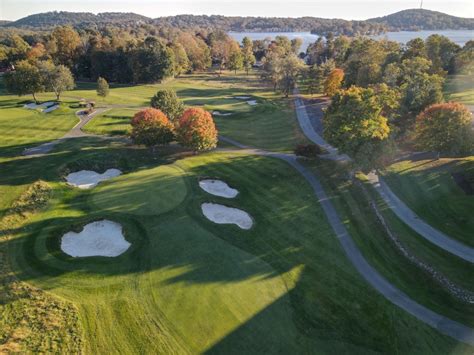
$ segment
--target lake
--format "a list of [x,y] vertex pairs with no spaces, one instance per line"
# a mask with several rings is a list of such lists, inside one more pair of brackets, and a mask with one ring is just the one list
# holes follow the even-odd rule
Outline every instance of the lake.
[[[433,34],[438,34],[446,36],[459,45],[462,46],[468,41],[474,39],[474,31],[464,30],[442,30],[438,31],[420,31],[416,32],[412,31],[388,32],[384,34],[370,37],[378,39],[381,38],[386,38],[390,40],[405,43],[414,38],[418,37],[424,39]],[[229,32],[230,36],[240,43],[244,37],[248,37],[253,40],[261,40],[268,37],[271,38],[280,35],[288,37],[289,39],[300,38],[303,40],[301,51],[305,51],[310,44],[315,42],[319,36],[312,34],[309,32]]]

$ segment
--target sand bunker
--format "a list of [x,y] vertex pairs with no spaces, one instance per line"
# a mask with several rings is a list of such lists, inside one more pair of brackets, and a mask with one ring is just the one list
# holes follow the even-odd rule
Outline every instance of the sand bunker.
[[46,102],[41,104],[31,103],[24,105],[24,108],[31,109],[46,109],[50,107],[55,105],[55,102]]
[[84,257],[97,256],[114,257],[122,254],[132,245],[124,238],[121,225],[115,222],[103,220],[87,224],[80,233],[70,232],[63,235],[61,242],[61,250],[65,253],[73,257]]
[[117,169],[107,169],[102,175],[94,171],[82,170],[77,172],[71,173],[66,177],[67,182],[71,185],[77,187],[81,189],[89,189],[95,187],[99,182],[107,180],[119,176],[122,172]]
[[48,113],[55,110],[59,108],[59,105],[53,105],[55,106],[51,106],[43,110],[43,113]]
[[203,214],[210,220],[215,223],[220,224],[235,224],[242,229],[246,229],[247,230],[251,228],[253,224],[253,221],[248,213],[239,209],[233,208],[218,204],[210,203],[203,203],[201,206]]
[[234,189],[230,187],[224,182],[220,180],[210,179],[206,179],[199,181],[199,186],[205,191],[213,195],[228,198],[233,198],[238,195],[238,190]]
[[247,100],[247,104],[252,106],[257,105],[257,101],[255,100],[249,100],[248,102]]
[[236,96],[233,98],[237,99],[242,100],[247,100],[251,98],[250,96]]
[[218,111],[213,111],[212,114],[216,116],[229,116],[233,114],[228,112],[226,113],[222,113]]

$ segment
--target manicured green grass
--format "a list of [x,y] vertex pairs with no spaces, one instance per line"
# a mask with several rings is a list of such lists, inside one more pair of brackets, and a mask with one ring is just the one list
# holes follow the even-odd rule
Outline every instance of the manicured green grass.
[[[348,172],[331,161],[320,160],[309,164],[311,168],[319,175],[338,212],[343,219],[349,232],[371,265],[389,280],[416,301],[441,314],[470,326],[474,326],[474,310],[471,306],[460,301],[452,296],[420,269],[408,261],[396,248],[386,235],[384,230],[377,220],[360,188],[347,180]],[[444,252],[423,239],[408,228],[403,226],[399,220],[388,211],[382,202],[378,201],[384,215],[392,230],[409,250],[421,260],[443,273],[455,283],[464,288],[472,291],[472,277],[474,270],[472,265]],[[367,186],[368,192],[372,186]]]
[[126,135],[130,133],[131,129],[130,121],[133,116],[138,110],[136,109],[111,109],[101,114],[96,116],[90,121],[87,124],[83,129],[84,131],[95,134],[114,135]]
[[99,209],[107,212],[126,213],[142,215],[156,215],[161,214],[173,209],[183,201],[187,193],[187,189],[182,176],[185,173],[180,169],[174,166],[163,165],[153,169],[146,169],[142,170],[115,178],[101,184],[94,192],[92,199],[93,204]]
[[420,160],[416,161],[406,160],[392,164],[385,173],[385,179],[396,195],[400,198],[423,219],[432,226],[444,232],[451,237],[459,240],[467,245],[474,246],[474,220],[473,216],[474,206],[474,196],[467,195],[456,183],[451,174],[455,172],[461,172],[473,174],[474,168],[474,157],[451,159],[447,158],[438,160]]
[[446,99],[449,101],[455,101],[463,103],[469,105],[474,105],[474,75],[452,75],[448,77],[444,89]]

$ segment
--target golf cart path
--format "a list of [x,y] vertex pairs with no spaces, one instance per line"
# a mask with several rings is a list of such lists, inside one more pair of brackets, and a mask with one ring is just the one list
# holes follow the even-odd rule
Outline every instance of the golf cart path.
[[374,172],[372,172],[366,176],[368,176],[369,181],[374,187],[378,193],[393,212],[406,224],[424,238],[441,248],[469,262],[474,263],[474,248],[468,246],[451,238],[447,235],[428,224],[419,217],[402,201],[401,201],[382,178]]
[[83,132],[82,129],[91,119],[97,115],[103,113],[111,108],[105,107],[107,108],[100,108],[96,110],[92,113],[88,115],[81,115],[82,110],[77,111],[75,114],[79,121],[73,128],[60,138],[40,145],[32,148],[25,149],[22,155],[29,156],[38,156],[46,154],[50,152],[56,145],[64,140],[69,138],[73,138],[91,136],[104,137],[101,136],[90,134]]
[[[416,302],[403,292],[397,288],[386,279],[375,269],[369,264],[360,251],[346,229],[333,205],[316,176],[298,161],[296,156],[292,154],[276,153],[250,147],[229,138],[220,136],[221,140],[236,146],[246,153],[277,158],[283,160],[289,164],[301,174],[311,186],[318,201],[321,205],[328,220],[346,255],[356,269],[365,280],[388,300],[399,307],[440,332],[457,340],[474,346],[474,329],[436,313]],[[221,151],[237,151],[230,149],[221,149]]]
[[[383,199],[396,215],[406,224],[427,240],[446,251],[463,259],[474,264],[474,248],[467,246],[462,243],[455,240],[438,230],[432,227],[421,219],[407,206],[399,199],[382,179],[374,173],[369,174],[369,180]],[[299,96],[299,92],[297,88],[294,90],[295,98],[295,106],[299,124],[304,133],[311,141],[327,150],[331,156],[338,156],[339,158],[334,160],[343,160],[350,159],[347,155],[341,156],[337,154],[337,149],[328,144],[316,131],[314,126],[308,115],[304,102]],[[320,121],[323,115],[322,107],[318,105],[317,109],[321,113],[316,115],[316,120]]]

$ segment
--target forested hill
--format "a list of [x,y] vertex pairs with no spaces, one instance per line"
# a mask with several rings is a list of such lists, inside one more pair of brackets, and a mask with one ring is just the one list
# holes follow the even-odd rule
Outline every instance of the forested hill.
[[154,19],[133,13],[125,13],[111,12],[95,14],[84,12],[50,12],[31,15],[15,21],[2,24],[0,26],[16,28],[28,28],[34,30],[44,29],[48,30],[59,25],[71,25],[78,28],[109,25],[122,26],[133,26],[145,24],[183,28],[218,28],[228,31],[248,31],[252,32],[311,31],[317,34],[324,34],[328,32],[339,33],[349,35],[364,34],[378,34],[388,30],[411,30],[468,29],[474,29],[474,19],[461,18],[427,10],[414,9],[406,10],[388,16],[361,21],[351,21],[339,19],[328,19],[312,17],[293,18],[251,17],[231,17],[215,15],[210,16],[202,15],[181,15],[158,18]]
[[48,29],[60,25],[71,25],[75,27],[83,27],[93,25],[99,25],[112,24],[117,25],[122,24],[127,25],[151,22],[151,18],[133,13],[108,12],[96,14],[85,12],[69,12],[63,11],[59,12],[55,11],[51,12],[41,13],[28,16],[6,24],[3,26],[22,28],[31,28]]
[[461,29],[474,30],[474,19],[457,17],[434,11],[422,9],[408,9],[387,16],[370,19],[367,22],[383,24],[391,30],[406,30],[410,31],[417,30],[436,30],[449,29],[456,30]]

